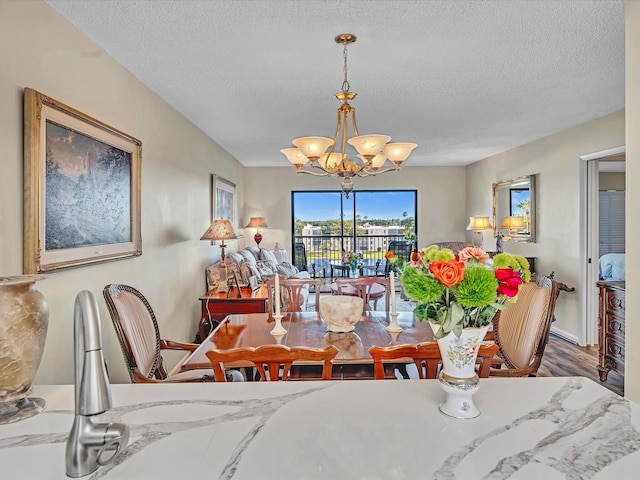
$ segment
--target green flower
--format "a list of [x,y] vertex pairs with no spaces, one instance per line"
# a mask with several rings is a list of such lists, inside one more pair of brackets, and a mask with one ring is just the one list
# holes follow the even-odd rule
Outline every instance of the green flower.
[[435,301],[441,298],[445,291],[445,287],[433,277],[421,273],[418,269],[411,267],[407,267],[403,272],[400,281],[405,292],[408,297],[419,303],[427,303]]
[[458,302],[464,307],[483,307],[491,304],[495,299],[498,282],[493,271],[481,266],[472,266],[465,269],[464,280],[453,287],[452,289]]
[[449,261],[455,259],[455,254],[451,249],[445,248],[440,249],[435,245],[431,245],[425,249],[424,253],[424,257],[427,262],[430,263],[437,261]]

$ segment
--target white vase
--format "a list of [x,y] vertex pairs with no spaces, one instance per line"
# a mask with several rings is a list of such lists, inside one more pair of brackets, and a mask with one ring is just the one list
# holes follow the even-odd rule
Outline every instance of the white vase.
[[48,327],[48,307],[44,296],[35,289],[35,282],[47,277],[39,275],[26,275],[10,277],[0,277],[0,424],[9,423],[28,418],[41,412],[45,406],[45,400],[38,398],[27,398],[30,392],[32,382],[41,361]]
[[[442,368],[439,375],[439,384],[446,394],[445,401],[438,407],[441,412],[451,417],[462,419],[470,419],[479,416],[480,412],[473,400],[473,395],[479,390],[479,378],[476,372],[476,360],[480,346],[488,330],[489,326],[478,328],[464,328],[459,339],[452,331],[444,338],[437,340],[442,359]],[[440,326],[430,322],[435,335]]]

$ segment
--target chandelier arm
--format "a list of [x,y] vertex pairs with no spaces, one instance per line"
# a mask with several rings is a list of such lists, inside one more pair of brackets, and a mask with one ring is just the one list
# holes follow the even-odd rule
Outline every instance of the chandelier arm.
[[365,171],[365,175],[358,175],[361,176],[374,176],[392,171],[398,171],[401,169],[394,166],[381,170],[379,169],[374,172],[369,171]]
[[297,171],[296,173],[302,173],[311,175],[316,176],[328,176],[330,175],[335,176],[335,175],[329,172],[324,170],[320,167],[313,167],[320,169],[324,173],[319,173],[307,170],[302,169]]
[[353,125],[355,136],[360,136],[357,125],[356,116],[356,110],[353,106],[351,109],[351,113]]
[[339,137],[340,131],[341,133],[342,127],[341,129],[342,123],[341,111],[340,107],[337,111],[337,122],[336,131],[333,139],[334,141],[328,154],[329,155],[334,152],[335,148],[335,146]]
[[343,109],[343,114],[342,137],[341,146],[342,162],[344,166],[345,156],[345,152],[347,132],[347,128],[349,109]]

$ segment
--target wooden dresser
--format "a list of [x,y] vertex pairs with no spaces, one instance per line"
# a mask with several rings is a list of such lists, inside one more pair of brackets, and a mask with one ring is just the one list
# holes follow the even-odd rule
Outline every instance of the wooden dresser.
[[625,336],[625,281],[601,281],[596,283],[599,289],[600,304],[599,323],[599,364],[597,368],[602,382],[606,381],[609,371],[613,370],[624,376]]

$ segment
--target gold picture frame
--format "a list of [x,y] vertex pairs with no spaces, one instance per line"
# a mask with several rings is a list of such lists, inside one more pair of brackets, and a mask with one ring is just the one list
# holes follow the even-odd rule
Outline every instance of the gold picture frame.
[[211,174],[212,195],[211,222],[217,219],[226,219],[230,221],[234,228],[238,228],[237,222],[236,203],[235,192],[236,188],[235,184],[215,174]]
[[142,255],[140,208],[141,162],[141,141],[28,87],[24,89],[24,243],[23,266],[25,274],[40,273],[128,257]]

